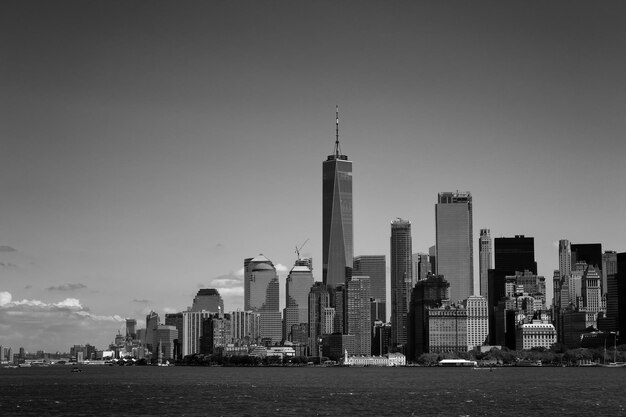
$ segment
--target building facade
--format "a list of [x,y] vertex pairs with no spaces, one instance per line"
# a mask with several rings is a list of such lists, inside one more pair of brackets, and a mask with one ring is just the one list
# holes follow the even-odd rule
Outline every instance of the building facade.
[[207,289],[200,289],[194,299],[192,304],[191,311],[208,311],[216,313],[224,313],[224,303],[222,298],[217,289],[209,288]]
[[379,300],[379,304],[380,310],[383,314],[387,304],[386,285],[386,259],[385,255],[361,255],[354,258],[354,268],[353,275],[368,276],[370,277],[370,289],[372,299]]
[[398,218],[391,222],[390,255],[390,267],[391,305],[392,345],[397,346],[404,346],[407,342],[407,320],[408,304],[410,300],[410,291],[413,285],[412,272],[412,249],[411,224],[409,221]]
[[286,280],[285,307],[283,318],[284,333],[282,338],[285,340],[293,341],[291,331],[293,325],[308,324],[308,298],[310,290],[314,282],[313,274],[310,268],[310,263],[306,260],[297,260],[291,270]]
[[463,300],[474,293],[473,264],[473,234],[472,211],[472,197],[470,192],[445,192],[439,193],[436,208],[436,224],[437,274],[442,275],[450,284],[450,300],[455,301]]
[[354,351],[349,353],[357,355],[371,355],[371,349],[372,327],[370,305],[370,278],[366,276],[352,276],[351,280],[347,282],[347,292],[346,296],[347,300],[347,312],[346,316],[347,320],[347,334],[354,334]]
[[470,350],[474,349],[486,344],[488,340],[489,322],[488,306],[486,298],[482,296],[469,296],[465,302],[465,307],[467,314],[467,349]]
[[253,311],[260,314],[260,337],[267,344],[272,344],[279,343],[282,338],[282,319],[279,307],[280,302],[279,297],[279,280],[273,263],[262,254],[254,258],[248,258],[244,260],[244,309],[248,311]]
[[489,229],[480,229],[479,246],[479,281],[480,295],[486,298],[488,297],[488,270],[492,268],[492,242]]

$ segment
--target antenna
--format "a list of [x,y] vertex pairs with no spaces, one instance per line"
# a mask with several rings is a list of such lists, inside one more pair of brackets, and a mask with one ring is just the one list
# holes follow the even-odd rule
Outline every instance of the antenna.
[[335,152],[335,156],[338,157],[340,156],[341,152],[339,144],[339,114],[338,105],[336,105],[336,133]]

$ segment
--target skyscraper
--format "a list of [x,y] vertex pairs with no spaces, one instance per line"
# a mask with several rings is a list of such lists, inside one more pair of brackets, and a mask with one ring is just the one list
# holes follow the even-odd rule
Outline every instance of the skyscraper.
[[489,229],[480,229],[479,246],[479,271],[480,293],[486,299],[488,296],[488,270],[492,268],[492,243]]
[[333,333],[333,321],[334,317],[326,317],[329,315],[334,316],[334,310],[331,306],[330,299],[330,295],[327,286],[320,282],[315,282],[310,290],[308,298],[309,330],[309,351],[311,355],[317,355],[319,350],[320,342],[322,336]]
[[347,288],[346,301],[346,320],[347,334],[354,335],[354,352],[348,352],[355,355],[371,355],[371,346],[372,328],[370,310],[370,278],[366,276],[352,276],[350,281],[346,283]]
[[410,300],[410,291],[412,287],[412,249],[411,222],[399,218],[391,221],[390,256],[391,294],[391,319],[392,331],[391,342],[393,346],[406,345],[407,341],[407,307]]
[[262,254],[254,258],[248,258],[244,260],[244,310],[260,313],[260,337],[270,343],[280,342],[282,335],[282,323],[281,314],[279,308],[279,282],[275,267],[271,261]]
[[352,180],[352,163],[347,156],[342,154],[339,144],[339,136],[338,131],[339,121],[337,109],[336,118],[336,137],[334,153],[328,156],[327,160],[323,162],[323,249],[323,282],[332,287],[346,281],[346,268],[353,268],[353,233]]
[[224,313],[224,305],[222,297],[216,289],[211,288],[207,289],[200,289],[194,299],[190,311],[208,311],[218,313]]
[[291,331],[293,325],[305,324],[308,323],[308,298],[310,290],[314,282],[313,274],[309,266],[308,260],[297,259],[288,276],[286,282],[286,301],[283,320],[284,334],[283,338],[292,342]]
[[559,242],[559,269],[560,277],[564,277],[571,274],[572,266],[572,259],[571,246],[569,241],[565,239],[561,239]]
[[363,255],[355,257],[354,262],[354,268],[353,275],[368,276],[370,277],[370,292],[371,298],[378,301],[377,306],[382,314],[382,318],[377,315],[377,320],[386,321],[385,314],[386,302],[386,264],[385,255]]
[[472,212],[472,198],[470,192],[439,192],[436,208],[436,225],[437,275],[443,275],[445,280],[450,283],[450,301],[456,301],[464,300],[474,293],[473,270],[473,235]]

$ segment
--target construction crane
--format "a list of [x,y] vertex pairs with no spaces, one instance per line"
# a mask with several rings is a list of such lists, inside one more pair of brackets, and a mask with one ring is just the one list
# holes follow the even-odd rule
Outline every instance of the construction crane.
[[309,238],[308,238],[298,247],[296,244],[295,254],[296,252],[298,260],[300,260],[300,252],[301,250],[306,244],[309,240]]

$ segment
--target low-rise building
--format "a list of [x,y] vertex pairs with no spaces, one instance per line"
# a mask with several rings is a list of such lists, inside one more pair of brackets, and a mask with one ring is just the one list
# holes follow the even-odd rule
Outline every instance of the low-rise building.
[[531,349],[535,347],[541,347],[548,348],[557,341],[557,335],[553,324],[543,320],[533,320],[532,323],[522,324],[518,325],[516,331],[516,350],[523,350]]

